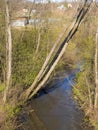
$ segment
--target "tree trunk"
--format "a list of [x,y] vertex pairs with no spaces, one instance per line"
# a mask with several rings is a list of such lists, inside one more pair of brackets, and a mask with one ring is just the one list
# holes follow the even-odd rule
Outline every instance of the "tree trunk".
[[61,52],[54,63],[49,71],[45,77],[42,81],[37,87],[34,91],[30,96],[29,99],[36,94],[39,90],[45,83],[48,79],[50,75],[53,71],[58,62],[61,58],[64,53],[66,48],[67,48],[68,44],[69,43],[66,43],[63,48]]
[[95,88],[96,86],[95,91],[95,97],[94,108],[97,109],[98,107],[98,28],[97,30],[96,37],[95,50]]
[[41,34],[41,27],[38,31],[38,37],[37,44],[36,53],[38,53],[39,48],[40,44]]
[[12,58],[12,43],[11,28],[10,18],[9,11],[9,6],[8,8],[9,4],[9,0],[5,0],[6,10],[6,25],[7,37],[6,35],[7,39],[6,45],[7,49],[6,47],[7,51],[7,56],[6,54],[7,59],[6,57],[7,61],[6,60],[7,64],[7,68],[6,66],[7,70],[7,74],[6,81],[7,79],[6,84],[6,88],[4,94],[4,99],[3,97],[4,103],[7,101],[7,96],[9,88],[11,84],[11,72]]
[[[55,67],[61,58],[64,53],[66,48],[67,48],[68,44],[69,43],[65,41],[69,41],[69,40],[72,36],[77,30],[76,28],[74,29],[75,26],[73,22],[71,31],[69,31],[68,35],[64,40],[57,51],[53,59],[49,65],[47,66],[45,71],[43,75],[42,73],[43,77],[40,79],[41,81],[37,87],[36,89],[35,87],[35,89],[31,94],[29,97],[29,99],[33,97],[40,89],[46,82],[53,71]],[[76,25],[77,28],[78,24],[78,22]],[[72,35],[71,33],[72,31]]]
[[45,61],[42,67],[34,81],[30,88],[28,88],[26,94],[28,98],[29,93],[30,95],[31,90],[33,90],[41,78],[44,73],[42,72],[44,72],[47,65],[48,65],[49,61],[53,54],[59,43],[61,39],[64,35],[67,28],[65,28],[63,32],[64,33],[61,33],[59,37],[55,43],[54,44],[54,45],[51,50],[48,56],[47,56]]
[[[35,82],[35,86],[32,87],[32,86],[27,90],[26,95],[26,100],[29,99],[37,93],[39,89],[43,86],[48,79],[50,75],[54,69],[60,59],[65,51],[65,49],[67,46],[69,41],[73,36],[76,32],[85,15],[89,9],[89,8],[91,4],[91,3],[87,6],[86,7],[86,2],[84,6],[82,9],[81,9],[75,21],[72,25],[71,28],[66,37],[60,46],[55,55],[53,58],[53,59],[47,67],[48,61],[47,63],[46,61],[47,65],[46,63],[45,66],[41,73],[40,74],[41,76],[42,74],[41,78],[39,77],[39,73],[37,79],[38,81],[39,79],[40,78],[40,82]],[[45,59],[49,61],[50,57],[48,57]],[[34,89],[35,87],[35,91]],[[54,53],[54,50],[53,51]]]

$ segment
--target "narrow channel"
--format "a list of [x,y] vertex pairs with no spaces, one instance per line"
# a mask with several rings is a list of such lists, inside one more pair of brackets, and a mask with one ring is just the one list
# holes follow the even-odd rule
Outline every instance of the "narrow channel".
[[[31,110],[27,119],[27,116],[24,116],[26,120],[27,124],[25,130],[84,130],[83,126],[82,128],[83,120],[83,116],[82,111],[80,111],[79,107],[74,99],[72,91],[72,85],[74,81],[73,80],[75,77],[76,71],[68,75],[65,75],[57,77],[56,78],[53,82],[49,84],[49,86],[45,89],[45,93],[42,89],[40,92],[35,98],[31,100],[29,105]],[[21,130],[20,129],[16,129],[19,130]],[[88,130],[90,129],[85,129]],[[22,127],[21,129],[22,130]]]
[[75,75],[73,73],[67,76],[63,79],[58,78],[54,85],[51,89],[47,89],[48,94],[44,94],[40,96],[38,97],[40,98],[35,98],[32,102],[32,106],[38,115],[40,119],[46,127],[49,130],[82,130],[81,124],[82,122],[82,116],[80,112],[78,110],[77,104],[75,102],[73,98],[72,91],[72,87],[70,82],[71,82]]

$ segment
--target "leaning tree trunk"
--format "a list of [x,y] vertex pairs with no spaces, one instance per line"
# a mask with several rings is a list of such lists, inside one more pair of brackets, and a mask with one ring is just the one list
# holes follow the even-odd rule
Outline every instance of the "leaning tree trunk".
[[[88,5],[86,5],[87,1],[86,1],[83,8],[81,9],[76,19],[75,23],[72,24],[72,27],[69,32],[67,36],[62,43],[56,53],[53,59],[48,66],[44,68],[44,72],[41,74],[43,75],[40,80],[35,89],[32,89],[32,86],[27,90],[26,95],[27,93],[26,98],[26,100],[29,99],[37,93],[41,87],[45,84],[48,79],[50,75],[54,69],[58,62],[61,58],[64,52],[65,52],[65,48],[67,47],[69,41],[73,36],[76,32],[79,26],[85,15],[89,9],[89,8],[91,4],[90,2]],[[29,90],[29,94],[28,92]]]
[[6,12],[6,33],[7,31],[6,36],[6,40],[7,38],[6,45],[6,53],[7,51],[6,58],[7,61],[6,62],[7,64],[7,68],[6,66],[7,70],[7,73],[6,76],[7,74],[6,79],[6,88],[4,92],[4,104],[7,100],[7,96],[9,88],[11,84],[11,73],[12,69],[11,71],[12,59],[12,43],[11,28],[10,18],[9,11],[9,0],[5,0]]
[[68,43],[66,43],[63,48],[61,52],[54,63],[49,71],[45,77],[42,81],[37,87],[34,91],[29,97],[29,99],[33,97],[31,96],[34,96],[45,83],[48,79],[50,75],[53,71],[58,62],[61,58],[64,53],[66,48],[67,48]]
[[[40,89],[46,82],[50,76],[54,69],[57,64],[61,58],[64,53],[66,48],[67,48],[69,42],[64,42],[68,40],[66,39],[65,39],[65,40],[61,46],[60,47],[53,59],[49,66],[47,67],[45,72],[41,80],[43,81],[40,83],[39,84],[35,90],[33,91],[29,97],[29,99],[33,97]],[[75,31],[76,33],[76,30]],[[69,39],[69,38],[68,37],[68,39]]]
[[[41,69],[35,79],[30,88],[28,88],[26,92],[26,96],[28,97],[30,93],[37,85],[45,73],[46,72],[46,68],[49,68],[47,67],[51,58],[53,54],[57,48],[66,31],[68,28],[69,27],[65,27],[64,32],[63,30],[63,34],[62,32],[59,37],[54,44],[48,56],[47,56],[45,61]],[[70,27],[70,31],[74,25],[76,21],[76,19]]]
[[29,87],[26,92],[27,98],[30,93],[32,89],[33,90],[36,86],[42,77],[45,71],[45,69],[47,66],[50,60],[50,59],[52,56],[60,41],[64,35],[67,28],[65,28],[63,32],[64,33],[61,33],[59,37],[55,43],[54,44],[54,45],[51,50],[48,56],[47,56],[43,65],[37,76],[32,84],[30,88]]

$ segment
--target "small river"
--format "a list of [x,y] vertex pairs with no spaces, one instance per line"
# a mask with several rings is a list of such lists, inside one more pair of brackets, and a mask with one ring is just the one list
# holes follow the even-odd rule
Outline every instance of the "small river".
[[[42,92],[41,90],[38,96],[31,101],[30,102],[29,106],[31,110],[30,110],[29,114],[22,114],[23,117],[22,117],[24,124],[24,128],[26,129],[23,129],[24,130],[84,130],[83,125],[82,127],[83,121],[83,113],[80,111],[78,106],[73,97],[72,88],[73,80],[75,77],[75,72],[72,73],[68,75],[61,74],[64,76],[59,76],[49,84],[47,89],[45,89],[45,93],[42,89]],[[21,128],[16,130],[22,130]],[[90,130],[91,129],[87,129],[85,130]]]

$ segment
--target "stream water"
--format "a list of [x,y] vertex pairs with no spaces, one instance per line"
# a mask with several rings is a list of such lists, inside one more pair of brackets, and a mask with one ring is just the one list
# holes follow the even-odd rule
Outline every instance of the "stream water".
[[[78,105],[77,104],[74,100],[72,90],[72,86],[73,80],[75,77],[75,72],[72,73],[66,76],[61,77],[61,76],[56,78],[48,87],[45,91],[41,90],[38,96],[31,101],[30,102],[30,108],[32,108],[31,113],[29,113],[28,118],[25,114],[25,122],[29,122],[25,124],[30,124],[28,125],[24,125],[26,126],[24,130],[84,130],[83,126],[82,128],[83,118],[83,114],[79,109]],[[22,130],[22,128],[20,129],[16,129],[18,130]],[[85,129],[88,130],[90,129]]]

